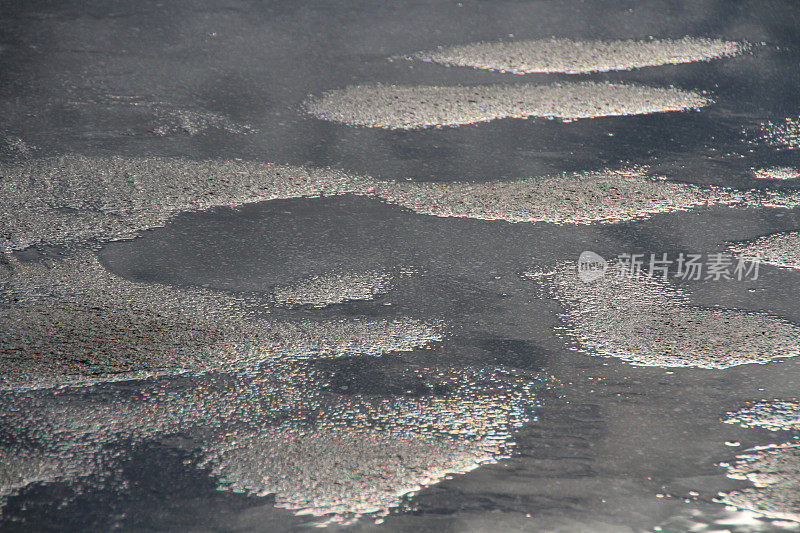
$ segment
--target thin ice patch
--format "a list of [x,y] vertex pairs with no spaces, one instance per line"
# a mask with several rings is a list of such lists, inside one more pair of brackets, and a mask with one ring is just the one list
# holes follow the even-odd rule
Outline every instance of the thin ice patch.
[[575,74],[637,69],[644,67],[705,61],[739,55],[750,47],[745,43],[704,38],[686,37],[676,40],[669,39],[644,41],[626,40],[604,41],[578,41],[567,39],[533,40],[508,42],[478,43],[443,48],[413,54],[409,58],[451,66],[466,67],[516,74],[545,73],[558,73]]
[[272,299],[277,305],[289,307],[309,306],[317,308],[352,301],[364,301],[371,300],[390,291],[394,277],[391,272],[375,271],[365,272],[334,272],[311,276],[286,285],[276,287],[272,293]]
[[781,121],[768,121],[760,125],[760,132],[757,140],[761,143],[780,149],[795,149],[800,148],[800,118],[792,117],[788,117]]
[[581,349],[595,355],[615,357],[637,365],[671,367],[723,368],[752,363],[765,363],[776,359],[800,355],[800,327],[782,319],[764,314],[725,309],[705,308],[691,305],[683,293],[666,282],[643,276],[632,278],[617,264],[600,277],[588,282],[579,278],[575,263],[564,263],[553,277],[553,294],[563,305],[567,334],[576,340]]
[[507,181],[494,181],[474,183],[406,182],[377,183],[375,191],[378,196],[388,202],[406,207],[418,213],[443,217],[473,218],[487,220],[502,220],[510,222],[545,222],[563,224],[615,223],[647,218],[657,214],[683,211],[706,205],[732,205],[748,202],[746,194],[723,188],[707,188],[648,177],[644,169],[633,168],[621,170],[608,170]]
[[364,514],[385,512],[399,505],[405,495],[438,482],[450,474],[466,472],[509,455],[514,446],[511,433],[530,420],[537,402],[534,391],[541,383],[534,374],[512,370],[432,367],[401,371],[393,380],[414,382],[426,391],[415,396],[324,393],[327,378],[311,364],[280,363],[246,379],[222,381],[226,387],[181,387],[152,383],[135,392],[124,388],[111,399],[56,390],[0,396],[0,417],[7,428],[22,430],[31,446],[0,446],[0,455],[15,459],[0,463],[0,497],[12,494],[31,483],[43,483],[101,474],[116,464],[111,444],[126,439],[157,439],[179,434],[187,449],[198,450],[222,489],[262,496],[273,494],[277,506],[331,520],[344,520]]
[[196,136],[216,130],[235,135],[245,135],[259,131],[251,125],[233,120],[231,117],[203,109],[183,106],[167,101],[156,101],[129,95],[100,95],[94,98],[90,97],[69,103],[78,108],[88,105],[94,105],[106,108],[110,106],[131,110],[140,110],[146,113],[144,117],[138,117],[141,122],[149,123],[151,133],[161,136],[181,135]]
[[274,361],[352,355],[378,356],[395,351],[413,350],[443,338],[440,325],[404,317],[389,319],[352,318],[333,320],[304,320],[294,321],[266,319],[256,311],[266,303],[258,296],[237,295],[214,290],[186,288],[131,282],[107,272],[92,254],[82,253],[51,265],[16,263],[0,280],[0,297],[5,304],[0,311],[0,389],[31,389],[145,378],[160,375],[214,371],[248,372]]
[[624,116],[699,109],[713,103],[710,98],[699,93],[670,87],[660,88],[629,84],[581,82],[545,85],[525,84],[466,86],[418,86],[368,85],[354,86],[328,92],[306,102],[307,112],[320,119],[349,125],[389,129],[409,130],[433,127],[456,126],[509,118],[523,119],[533,117],[553,119],[572,120],[613,116]]
[[107,241],[134,237],[140,231],[162,226],[179,213],[282,199],[350,194],[372,197],[428,215],[522,222],[546,222],[566,224],[612,223],[646,218],[655,214],[686,210],[705,205],[731,205],[788,208],[800,206],[800,192],[763,191],[746,193],[724,188],[705,187],[648,177],[644,169],[609,170],[506,181],[432,183],[378,180],[331,170],[239,161],[194,161],[177,158],[90,157],[75,155],[52,158],[32,159],[0,166],[0,251],[18,250],[39,244],[57,245],[96,240]]
[[751,481],[753,487],[727,493],[720,497],[721,502],[739,509],[751,511],[773,519],[800,522],[800,446],[795,442],[754,448],[739,456],[734,464],[727,467],[729,478]]
[[752,241],[732,244],[729,248],[730,251],[744,258],[784,268],[795,269],[800,269],[800,232],[790,232],[769,235],[761,237]]
[[754,427],[760,427],[772,431],[793,431],[800,430],[800,402],[783,400],[766,400],[727,414],[724,422],[730,424],[737,424],[745,428]]
[[178,213],[278,199],[339,194],[367,187],[356,178],[329,169],[309,169],[265,163],[237,161],[195,161],[177,158],[88,157],[77,154],[52,158],[32,159],[18,163],[0,165],[0,236],[6,249],[22,249],[39,243],[58,244],[95,239],[110,240],[134,237],[137,231],[161,226]]
[[757,168],[752,169],[755,178],[767,180],[791,180],[800,178],[800,170],[790,167],[783,166],[785,167],[779,167]]

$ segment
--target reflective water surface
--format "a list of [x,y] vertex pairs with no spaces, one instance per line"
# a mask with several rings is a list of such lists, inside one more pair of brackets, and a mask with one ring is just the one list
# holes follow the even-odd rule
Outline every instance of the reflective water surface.
[[[800,529],[798,231],[800,227],[800,94],[800,12],[792,2],[362,2],[134,1],[107,2],[8,2],[0,6],[0,244],[0,530],[102,530],[283,531],[319,526],[350,531],[791,531]],[[620,254],[701,254],[763,259],[757,274],[743,279],[619,278],[614,268],[590,283],[577,276],[575,263],[587,249],[617,267]]]

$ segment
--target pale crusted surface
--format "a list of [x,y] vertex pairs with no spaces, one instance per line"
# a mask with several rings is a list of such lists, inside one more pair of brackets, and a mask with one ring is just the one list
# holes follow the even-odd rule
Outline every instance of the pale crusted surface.
[[208,460],[224,485],[234,490],[258,494],[275,493],[278,506],[318,515],[379,512],[398,505],[403,495],[438,482],[449,473],[463,473],[507,455],[511,445],[511,431],[526,420],[525,411],[536,403],[530,392],[531,382],[503,371],[483,370],[456,371],[439,369],[438,384],[448,383],[451,391],[440,397],[404,398],[376,401],[358,399],[342,403],[326,411],[326,418],[307,430],[290,427],[264,433],[234,433],[207,449]]
[[759,191],[758,195],[752,195],[752,200],[749,205],[755,207],[781,208],[790,209],[800,206],[800,190],[790,190],[786,191],[772,190]]
[[795,149],[800,148],[800,117],[790,117],[780,121],[774,122],[770,121],[766,122],[761,125],[760,141],[777,148],[788,149]]
[[759,259],[761,262],[785,268],[800,269],[800,232],[791,232],[764,236],[752,241],[733,244],[729,247],[730,251],[746,258]]
[[[102,474],[115,459],[106,446],[121,439],[162,438],[178,433],[197,447],[224,489],[259,495],[275,494],[277,505],[296,511],[335,519],[357,514],[385,511],[399,504],[405,494],[437,482],[450,473],[465,472],[507,455],[512,445],[511,432],[530,419],[530,409],[537,404],[533,392],[537,382],[533,375],[509,370],[429,368],[403,372],[394,380],[423,386],[424,393],[412,396],[379,397],[323,393],[326,379],[311,366],[281,363],[257,375],[230,383],[226,389],[192,388],[174,390],[166,385],[146,386],[138,392],[121,394],[112,401],[97,401],[56,390],[25,396],[6,395],[0,399],[0,418],[11,427],[25,427],[27,438],[40,445],[37,455],[19,455],[0,471],[0,494],[6,496],[31,483]],[[0,448],[0,454],[9,456],[16,451],[11,448]]]
[[789,443],[751,449],[745,454],[738,456],[736,463],[728,467],[728,477],[750,481],[755,487],[732,492],[722,495],[721,502],[746,510],[753,511],[774,519],[788,520],[800,522],[800,445]]
[[790,167],[769,167],[767,168],[753,169],[753,174],[757,179],[776,180],[787,180],[800,178],[800,170]]
[[611,170],[508,181],[497,181],[477,183],[440,183],[396,182],[377,184],[377,194],[386,201],[398,204],[423,214],[447,217],[463,217],[514,222],[547,222],[565,224],[613,223],[649,217],[655,214],[687,210],[701,205],[730,204],[744,201],[743,195],[727,189],[706,188],[647,177],[643,169]]
[[654,214],[690,209],[702,205],[730,204],[793,207],[800,205],[800,193],[768,191],[758,196],[720,188],[706,188],[647,177],[643,169],[609,170],[506,181],[489,181],[480,183],[383,181],[328,170],[248,162],[193,161],[176,158],[143,158],[62,156],[0,166],[4,179],[0,181],[0,238],[5,249],[23,249],[34,244],[63,244],[94,239],[109,240],[133,237],[138,231],[161,226],[179,212],[280,199],[349,193],[374,197],[424,214],[517,222],[587,223],[610,223],[649,217]]
[[796,401],[776,400],[765,400],[731,413],[724,419],[724,423],[737,424],[743,427],[761,427],[771,431],[794,430],[800,430],[800,402]]
[[390,272],[369,271],[367,272],[348,272],[338,273],[334,272],[308,277],[287,285],[276,287],[272,293],[272,297],[276,304],[289,307],[308,306],[320,308],[335,304],[357,300],[370,300],[379,295],[387,293],[391,288],[393,276]]
[[194,136],[208,133],[215,130],[235,135],[243,135],[257,132],[256,128],[248,124],[237,121],[226,115],[212,112],[197,106],[187,106],[172,102],[131,95],[111,94],[99,94],[92,96],[83,95],[82,99],[70,101],[67,105],[84,112],[90,107],[110,108],[117,112],[138,112],[137,117],[143,125],[147,125],[153,134],[163,136],[183,135]]
[[351,125],[403,130],[442,126],[455,126],[489,121],[498,119],[538,117],[569,120],[613,116],[633,115],[698,109],[710,104],[712,100],[698,93],[671,88],[659,88],[628,84],[582,82],[545,85],[525,84],[469,86],[419,86],[363,85],[328,92],[317,98],[310,99],[306,104],[308,112],[320,119]]
[[250,298],[204,289],[178,289],[165,286],[131,282],[108,273],[92,254],[80,254],[48,266],[41,264],[16,264],[0,280],[0,295],[11,306],[0,310],[0,388],[38,388],[59,385],[84,385],[97,382],[140,378],[153,375],[216,370],[246,371],[268,361],[363,354],[375,356],[398,350],[411,350],[443,338],[438,325],[407,318],[278,321],[261,318],[252,312],[262,303],[257,297]]
[[176,109],[162,108],[157,106],[153,108],[162,123],[153,130],[155,134],[163,136],[178,134],[197,135],[213,129],[218,129],[230,134],[248,134],[256,131],[252,126],[238,123],[223,115],[186,109]]
[[583,349],[592,354],[615,357],[638,365],[673,367],[722,368],[751,363],[765,363],[777,358],[800,356],[800,327],[781,319],[763,314],[724,309],[704,308],[690,305],[682,293],[665,282],[644,277],[634,279],[612,267],[605,276],[595,281],[585,282],[578,277],[575,263],[565,263],[553,277],[554,296],[564,305],[567,330]]
[[5,248],[20,249],[42,242],[53,244],[97,238],[114,239],[131,237],[139,230],[160,226],[179,212],[277,199],[343,193],[359,187],[358,180],[339,172],[323,169],[308,170],[303,168],[242,161],[197,161],[175,158],[92,157],[70,155],[54,158],[33,159],[18,163],[0,165],[0,234]]
[[562,73],[573,74],[633,69],[651,66],[696,62],[738,55],[748,48],[747,44],[731,41],[692,37],[685,37],[677,40],[657,40],[643,41],[627,40],[605,41],[577,41],[565,39],[538,40],[469,44],[416,53],[411,58],[453,66],[459,66],[517,74],[542,73]]
[[57,445],[46,451],[21,443],[16,444],[0,443],[0,516],[9,496],[30,485],[60,481],[69,482],[102,472],[102,459],[90,448],[70,444],[62,446]]

